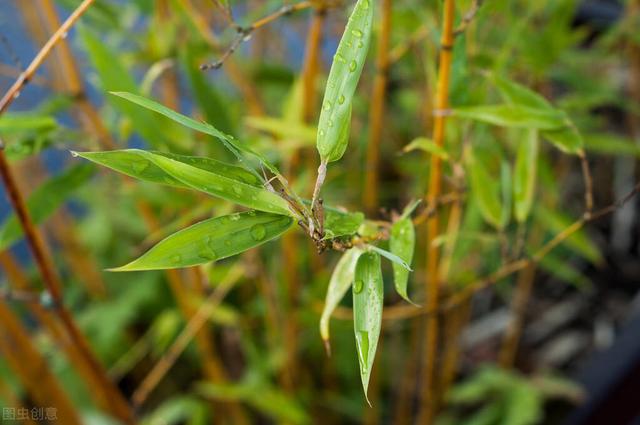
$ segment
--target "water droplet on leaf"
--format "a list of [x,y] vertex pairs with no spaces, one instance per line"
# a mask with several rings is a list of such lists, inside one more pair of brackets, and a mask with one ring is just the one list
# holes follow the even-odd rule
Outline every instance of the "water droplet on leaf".
[[364,286],[364,282],[361,280],[356,280],[354,283],[354,292],[357,294],[361,293]]
[[255,224],[257,225],[252,226],[250,230],[251,237],[256,241],[260,241],[264,239],[266,235],[266,229],[264,225],[260,224]]

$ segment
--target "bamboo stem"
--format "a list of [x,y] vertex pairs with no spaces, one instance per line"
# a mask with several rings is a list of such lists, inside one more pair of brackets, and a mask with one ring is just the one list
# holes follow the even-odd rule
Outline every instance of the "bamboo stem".
[[[435,144],[440,147],[444,146],[446,117],[440,112],[448,108],[449,100],[449,81],[451,70],[453,42],[453,22],[455,14],[455,0],[445,0],[443,14],[443,25],[440,50],[438,80],[436,88],[435,115],[432,138]],[[422,376],[422,391],[421,398],[422,402],[418,414],[418,423],[431,424],[437,412],[438,382],[436,377],[438,344],[439,321],[437,315],[427,316],[426,325],[426,337],[425,363]],[[427,222],[427,263],[425,286],[425,293],[427,297],[427,307],[432,310],[437,310],[439,306],[440,286],[438,279],[439,249],[432,243],[439,234],[439,222],[438,215],[434,215]],[[442,168],[441,157],[432,154],[430,166],[430,175],[427,199],[429,204],[435,202],[441,194],[442,180]]]
[[530,264],[519,272],[517,283],[511,305],[511,314],[512,316],[504,336],[499,356],[499,362],[502,367],[507,368],[512,368],[515,360],[524,322],[524,318],[527,306],[534,283],[536,268],[535,264]]
[[44,357],[37,349],[31,340],[29,334],[7,305],[2,301],[0,301],[0,346],[0,353],[20,379],[21,383],[25,387],[35,403],[42,407],[55,407],[59,423],[63,423],[73,425],[82,423],[73,405],[62,388],[56,377],[52,372]]
[[369,214],[373,214],[379,203],[379,169],[380,145],[382,136],[386,98],[386,92],[389,64],[389,52],[391,25],[391,0],[381,0],[380,27],[378,39],[376,62],[376,74],[374,79],[369,118],[369,129],[367,146],[365,176],[365,185],[363,195],[363,204],[365,209]]

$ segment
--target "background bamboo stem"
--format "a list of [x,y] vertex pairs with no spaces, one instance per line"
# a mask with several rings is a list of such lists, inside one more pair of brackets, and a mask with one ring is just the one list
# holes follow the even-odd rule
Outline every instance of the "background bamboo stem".
[[[443,7],[443,24],[440,49],[438,79],[436,90],[435,115],[432,138],[435,144],[440,147],[444,146],[446,117],[440,112],[448,108],[449,81],[451,70],[453,42],[453,22],[455,14],[455,0],[445,0]],[[422,402],[418,414],[418,422],[426,424],[433,423],[437,410],[438,381],[436,377],[436,365],[437,361],[439,322],[437,314],[426,318],[425,337],[426,344],[424,369],[422,375],[422,388],[421,398]],[[427,250],[425,292],[427,298],[426,304],[429,309],[437,310],[439,305],[440,285],[438,278],[439,250],[433,243],[434,239],[439,235],[439,221],[437,213],[427,221]],[[436,201],[441,194],[442,180],[442,166],[440,157],[432,154],[430,165],[430,174],[427,198],[429,205]]]
[[27,390],[35,403],[42,407],[55,407],[58,422],[73,425],[82,423],[75,409],[41,353],[37,349],[32,341],[28,332],[5,303],[0,300],[0,353],[19,377],[22,384]]
[[379,169],[380,145],[382,137],[386,99],[386,91],[389,68],[389,51],[391,27],[391,0],[381,0],[380,15],[380,25],[379,29],[376,62],[376,69],[369,113],[369,129],[367,146],[365,176],[365,185],[363,195],[363,204],[366,212],[374,214],[379,202]]

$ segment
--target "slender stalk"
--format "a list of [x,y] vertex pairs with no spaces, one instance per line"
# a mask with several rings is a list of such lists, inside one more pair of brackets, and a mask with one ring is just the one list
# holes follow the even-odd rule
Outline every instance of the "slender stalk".
[[[440,112],[447,109],[449,104],[449,82],[451,70],[453,42],[453,24],[455,13],[455,0],[445,0],[443,14],[443,25],[439,58],[439,70],[436,90],[435,115],[432,138],[435,144],[440,147],[444,146],[446,117]],[[439,324],[438,315],[428,316],[426,322],[426,336],[425,363],[422,376],[421,405],[418,414],[418,423],[431,424],[437,412],[438,382],[436,378]],[[440,230],[438,215],[434,215],[427,222],[427,262],[425,286],[425,291],[427,298],[427,307],[432,310],[437,310],[439,305],[440,285],[438,278],[439,250],[433,243]],[[442,180],[442,166],[440,157],[436,155],[431,155],[429,187],[427,195],[428,205],[436,201],[441,194]]]
[[[288,310],[287,319],[284,324],[285,332],[285,346],[287,359],[282,378],[289,392],[293,390],[295,383],[294,377],[298,375],[298,362],[297,358],[298,346],[299,323],[297,310],[299,301],[300,290],[299,247],[298,236],[292,232],[283,237],[282,243],[284,267],[283,274],[287,288],[288,300]],[[314,114],[316,94],[316,83],[319,69],[320,51],[320,45],[322,38],[322,30],[325,14],[321,4],[318,4],[314,10],[308,31],[305,46],[305,54],[301,72],[303,94],[302,99],[303,108],[302,113],[302,120],[306,122],[311,120]],[[292,154],[288,168],[288,179],[292,181],[295,176],[295,172],[299,165],[301,154],[299,150]],[[312,199],[314,204],[317,200],[317,192]]]
[[513,367],[523,326],[526,309],[534,283],[536,268],[535,264],[530,264],[519,272],[514,295],[511,302],[511,314],[512,316],[504,336],[499,356],[499,362],[502,367],[507,368]]
[[388,74],[390,37],[391,29],[391,0],[381,0],[380,23],[376,61],[376,74],[374,79],[369,118],[369,128],[366,157],[365,184],[363,195],[363,203],[365,210],[370,214],[374,213],[379,203],[379,169],[380,145],[383,129]]
[[223,282],[219,284],[213,292],[202,304],[191,317],[187,325],[162,357],[145,378],[133,394],[132,399],[134,405],[138,407],[141,406],[184,351],[190,342],[204,326],[213,312],[219,305],[231,287],[234,280],[230,282]]

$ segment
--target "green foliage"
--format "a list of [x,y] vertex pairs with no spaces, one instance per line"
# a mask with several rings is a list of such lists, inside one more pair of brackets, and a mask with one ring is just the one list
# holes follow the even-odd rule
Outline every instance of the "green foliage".
[[[48,180],[35,190],[29,198],[27,202],[27,208],[34,223],[39,224],[43,222],[65,203],[72,194],[89,180],[94,173],[94,168],[85,164],[80,164],[70,168],[63,173]],[[19,223],[15,214],[11,214],[0,226],[0,249],[6,249],[15,243],[21,238],[23,231]]]
[[188,267],[223,259],[237,254],[259,245],[279,236],[291,227],[293,221],[291,217],[268,213],[253,211],[218,217],[201,222],[182,230],[164,239],[141,257],[126,265],[111,271],[130,271],[166,269]]
[[350,123],[351,123],[353,97],[365,63],[372,31],[374,9],[372,0],[358,0],[346,26],[333,60],[327,83],[318,125],[317,146],[322,163],[326,163],[339,160],[344,154],[348,144]]
[[368,402],[367,391],[372,370],[381,328],[383,301],[383,283],[381,271],[380,256],[376,253],[366,252],[359,256],[356,266],[352,289],[354,314],[354,328],[361,378],[365,396]]

